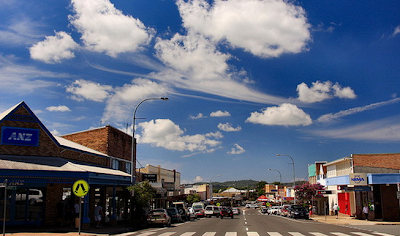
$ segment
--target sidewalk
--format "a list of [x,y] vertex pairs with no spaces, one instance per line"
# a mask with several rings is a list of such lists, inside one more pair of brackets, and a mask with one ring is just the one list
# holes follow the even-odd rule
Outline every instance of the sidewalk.
[[318,222],[337,225],[400,225],[400,222],[395,222],[375,221],[369,221],[357,219],[355,217],[351,217],[347,215],[339,213],[339,215],[337,219],[336,216],[332,215],[327,216],[321,215],[313,215],[309,218],[311,219]]

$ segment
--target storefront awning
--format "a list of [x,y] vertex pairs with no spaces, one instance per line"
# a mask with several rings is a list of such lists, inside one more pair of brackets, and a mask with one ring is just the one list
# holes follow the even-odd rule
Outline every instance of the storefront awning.
[[21,156],[14,156],[2,155],[0,158],[0,181],[7,179],[13,179],[18,182],[16,185],[34,183],[72,183],[79,179],[84,179],[90,184],[115,185],[131,185],[131,175],[121,171],[107,168],[101,167],[80,163],[75,163],[65,159],[58,157]]

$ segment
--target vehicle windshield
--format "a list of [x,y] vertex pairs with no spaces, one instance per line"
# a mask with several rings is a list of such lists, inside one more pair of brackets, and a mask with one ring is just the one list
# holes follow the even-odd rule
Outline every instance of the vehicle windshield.
[[194,204],[193,209],[201,209],[204,208],[200,205],[195,205]]

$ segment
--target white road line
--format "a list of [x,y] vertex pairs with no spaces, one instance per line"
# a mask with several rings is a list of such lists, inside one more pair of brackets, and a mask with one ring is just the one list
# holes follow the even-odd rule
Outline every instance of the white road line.
[[384,236],[395,236],[393,235],[384,233],[374,232],[373,231],[374,234]]
[[247,236],[258,236],[260,235],[256,232],[247,232]]
[[237,232],[227,232],[226,231],[225,236],[237,236]]
[[166,232],[159,235],[160,236],[169,236],[175,234],[175,232]]
[[215,232],[207,232],[202,235],[204,236],[213,236],[217,233]]
[[277,232],[267,232],[267,234],[269,234],[271,236],[281,236],[283,235]]
[[331,232],[331,234],[339,236],[349,236],[349,234],[342,233],[340,232]]
[[185,232],[185,233],[180,236],[191,236],[195,234],[197,232]]
[[287,232],[290,234],[294,236],[304,236],[304,234],[297,232]]
[[363,236],[371,236],[372,234],[363,233],[361,232],[352,232],[353,234]]
[[322,233],[316,232],[308,232],[311,234],[315,236],[325,236],[327,235]]

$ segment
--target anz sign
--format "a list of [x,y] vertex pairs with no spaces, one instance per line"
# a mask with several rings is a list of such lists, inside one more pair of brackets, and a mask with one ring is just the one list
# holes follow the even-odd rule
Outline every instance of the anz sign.
[[12,127],[2,127],[1,134],[1,144],[4,145],[9,145],[28,146],[38,146],[39,144],[39,129],[20,128]]

